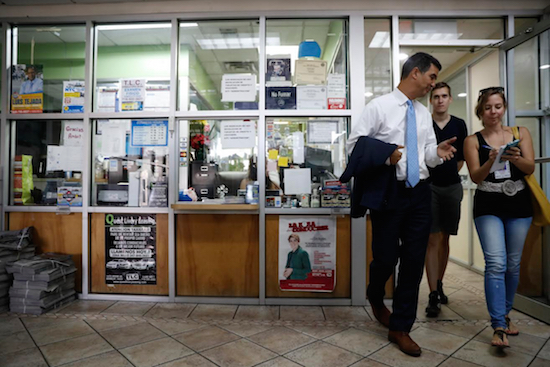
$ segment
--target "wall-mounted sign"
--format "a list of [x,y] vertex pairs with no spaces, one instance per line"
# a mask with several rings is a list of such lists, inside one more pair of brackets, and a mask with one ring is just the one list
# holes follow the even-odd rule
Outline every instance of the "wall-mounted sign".
[[305,217],[287,216],[279,216],[279,286],[282,291],[333,292],[336,282],[336,218],[325,216],[309,216]]
[[157,284],[156,238],[156,214],[120,214],[114,213],[105,215],[105,238],[106,250],[105,255],[106,277],[106,284],[118,284],[153,285]]

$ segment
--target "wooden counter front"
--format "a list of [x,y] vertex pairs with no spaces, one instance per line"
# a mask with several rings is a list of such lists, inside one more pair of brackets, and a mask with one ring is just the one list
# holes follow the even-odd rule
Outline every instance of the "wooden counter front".
[[341,216],[337,217],[337,234],[336,263],[336,285],[334,291],[330,293],[318,292],[281,291],[279,287],[278,273],[279,261],[278,255],[279,245],[279,215],[266,215],[266,297],[271,298],[282,298],[286,297],[297,298],[351,298],[351,223],[349,215]]
[[259,297],[259,218],[257,214],[177,214],[176,219],[176,252],[177,296]]
[[34,226],[33,241],[37,247],[37,253],[54,252],[72,255],[73,260],[77,269],[75,284],[75,288],[78,293],[82,290],[82,213],[73,213],[66,215],[59,215],[49,212],[12,212],[7,215],[8,219],[8,230],[18,230],[30,226]]
[[107,285],[105,281],[105,251],[105,213],[93,213],[91,216],[91,225],[90,248],[91,269],[90,276],[92,293],[134,294],[141,295],[168,295],[169,289],[168,260],[168,214],[156,214],[156,237],[157,285],[127,285],[125,284]]

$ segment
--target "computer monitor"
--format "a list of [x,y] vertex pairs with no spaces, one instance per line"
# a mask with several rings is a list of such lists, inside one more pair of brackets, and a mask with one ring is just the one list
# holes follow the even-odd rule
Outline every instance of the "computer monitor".
[[305,168],[311,168],[312,181],[316,183],[322,183],[323,174],[327,171],[331,173],[333,172],[334,168],[332,161],[332,152],[328,150],[321,149],[309,147],[305,147]]

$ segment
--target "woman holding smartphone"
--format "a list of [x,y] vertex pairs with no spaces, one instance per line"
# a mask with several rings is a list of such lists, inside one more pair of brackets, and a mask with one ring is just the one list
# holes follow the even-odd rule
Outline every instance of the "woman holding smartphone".
[[494,331],[492,345],[500,347],[509,347],[508,336],[520,333],[508,316],[511,309],[518,284],[521,258],[524,244],[532,219],[532,209],[529,189],[524,180],[524,176],[534,172],[534,152],[530,132],[524,127],[519,127],[520,144],[505,151],[500,160],[505,161],[504,168],[491,172],[500,148],[515,139],[512,128],[502,125],[502,119],[506,110],[506,101],[503,87],[492,87],[480,91],[476,108],[476,115],[481,119],[484,129],[466,138],[464,145],[464,153],[471,179],[478,185],[474,199],[474,220],[485,258],[485,288],[487,305]]

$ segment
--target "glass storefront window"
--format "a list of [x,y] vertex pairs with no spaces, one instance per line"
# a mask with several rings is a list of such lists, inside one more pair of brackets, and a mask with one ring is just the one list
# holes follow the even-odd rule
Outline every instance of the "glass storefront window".
[[247,204],[258,204],[259,189],[257,174],[257,120],[179,120],[179,201],[199,201],[212,203]]
[[365,104],[377,97],[392,92],[391,51],[391,23],[389,19],[365,19],[364,25],[365,33]]
[[267,63],[266,68],[266,109],[317,109],[321,110],[332,109],[349,109],[348,66],[348,21],[344,19],[301,19],[291,20],[267,19],[266,42]]
[[266,147],[266,207],[303,207],[350,207],[349,186],[339,184],[338,179],[345,169],[347,156],[345,150],[348,127],[348,118],[331,118],[311,117],[309,118],[272,118],[267,120],[266,125],[267,142]]
[[504,23],[502,18],[484,19],[407,19],[402,18],[399,22],[399,38],[400,44],[405,44],[408,42],[420,43],[421,42],[441,42],[457,40],[499,40],[504,38]]
[[[12,97],[11,110],[15,113],[58,113],[83,112],[83,95],[85,56],[85,25],[35,25],[33,26],[17,26],[13,28],[12,87]],[[64,89],[68,82],[82,86],[82,95],[78,94],[79,99],[68,101],[64,94]],[[17,97],[27,95],[27,99]]]
[[92,163],[91,167],[93,174],[92,197],[92,205],[105,206],[153,207],[168,207],[168,164],[169,160],[168,141],[168,119],[142,120],[111,119],[109,120],[95,120],[93,126],[93,140]]
[[170,71],[171,23],[133,23],[131,24],[118,24],[100,25],[96,26],[97,43],[94,96],[94,112],[103,112],[168,111],[170,100]]
[[258,109],[259,69],[259,20],[231,20],[229,21],[210,21],[184,22],[180,23],[179,74],[178,109],[182,111],[207,110],[251,110]]
[[11,205],[59,205],[82,206],[82,195],[81,188],[82,174],[81,170],[84,153],[83,147],[84,143],[83,122],[75,120],[62,120],[26,121],[21,120],[11,122],[11,149],[12,153],[10,165],[12,176],[10,200]]

